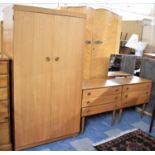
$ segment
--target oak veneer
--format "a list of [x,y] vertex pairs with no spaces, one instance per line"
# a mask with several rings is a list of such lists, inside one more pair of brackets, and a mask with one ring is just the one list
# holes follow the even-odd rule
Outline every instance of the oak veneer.
[[152,82],[153,81],[149,80],[130,75],[130,76],[126,77],[106,79],[100,79],[86,80],[83,82],[82,109],[82,129],[80,130],[84,131],[85,119],[86,116],[88,116],[105,112],[112,111],[112,124],[114,123],[115,113],[118,108],[119,110],[119,116],[118,120],[120,121],[123,109],[128,107],[140,105],[143,105],[143,110],[144,108],[146,103],[148,103],[150,98]]
[[9,72],[10,64],[9,66],[10,61],[8,57],[7,58],[4,54],[0,54],[0,151],[4,151],[13,149],[12,148],[11,141],[11,132],[10,115],[10,70]]
[[[15,149],[17,150],[38,145],[39,144],[51,141],[79,133],[80,127],[81,99],[82,79],[82,57],[84,40],[85,22],[85,15],[66,13],[63,11],[33,7],[19,6],[15,5],[15,6],[8,8],[4,11],[4,35],[4,50],[13,60],[13,87],[14,117],[14,137]],[[12,40],[8,40],[7,34],[12,36]]]
[[107,78],[108,72],[109,59],[111,54],[115,54],[119,52],[120,37],[121,29],[121,17],[114,13],[105,9],[94,9],[89,7],[83,6],[79,7],[62,7],[61,10],[64,10],[69,12],[78,13],[83,13],[87,15],[86,24],[85,44],[84,49],[84,54],[83,67],[84,65],[83,74],[83,78],[86,79],[103,78]]

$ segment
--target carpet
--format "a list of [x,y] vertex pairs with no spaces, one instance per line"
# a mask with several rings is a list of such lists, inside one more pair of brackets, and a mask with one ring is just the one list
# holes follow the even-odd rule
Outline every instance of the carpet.
[[143,131],[139,129],[128,131],[124,133],[119,135],[116,137],[110,138],[101,142],[97,143],[94,147],[99,151],[155,151],[155,138]]

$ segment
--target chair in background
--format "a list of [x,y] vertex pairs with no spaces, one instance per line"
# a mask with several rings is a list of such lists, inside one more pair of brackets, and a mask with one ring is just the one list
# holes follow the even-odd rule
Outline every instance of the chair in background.
[[141,66],[140,77],[141,77],[152,80],[153,82],[151,96],[150,102],[147,105],[145,111],[152,114],[152,121],[151,121],[152,123],[150,125],[150,132],[152,129],[154,117],[154,112],[155,110],[152,109],[155,109],[155,68],[154,70],[155,64],[155,59],[153,59],[143,58],[142,63],[141,61]]

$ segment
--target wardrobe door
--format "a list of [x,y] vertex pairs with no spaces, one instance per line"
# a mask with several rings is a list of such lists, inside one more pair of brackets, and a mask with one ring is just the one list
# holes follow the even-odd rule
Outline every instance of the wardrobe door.
[[110,55],[118,52],[118,49],[120,37],[120,32],[118,24],[121,24],[119,23],[118,22],[119,16],[118,16],[111,12],[107,10],[102,9],[98,9],[94,11],[94,16],[93,35],[93,45],[92,58],[91,77],[94,78],[106,78],[108,73],[108,68]]
[[52,20],[51,15],[36,13],[19,11],[15,11],[14,22],[15,22],[14,29],[14,65],[14,108],[15,146],[16,149],[35,145],[40,142],[46,140],[50,138],[51,116],[52,86],[51,82],[52,74],[52,68],[51,55],[52,47],[51,40],[53,31],[52,26],[53,21]]
[[84,50],[83,67],[83,79],[89,79],[90,77],[91,60],[92,43],[93,42],[92,38],[93,38],[92,34],[93,36],[93,15],[94,9],[87,7],[65,7],[61,9],[67,11],[69,11],[70,12],[86,14],[86,26],[85,24],[86,32],[85,30]]
[[52,110],[51,133],[53,138],[62,137],[67,135],[71,135],[79,132],[80,126],[80,121],[81,101],[82,79],[82,56],[84,40],[84,20],[86,19],[72,17],[62,16],[55,16],[55,21],[53,27],[54,31],[53,40],[52,47],[53,45],[53,60],[52,58],[53,63],[52,72],[53,72],[52,77]]

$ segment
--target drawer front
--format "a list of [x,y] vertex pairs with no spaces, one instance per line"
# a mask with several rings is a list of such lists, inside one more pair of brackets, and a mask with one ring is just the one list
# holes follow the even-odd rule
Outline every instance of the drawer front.
[[109,111],[113,111],[115,108],[117,103],[116,102],[112,103],[103,105],[94,106],[90,107],[82,108],[82,116],[87,116],[100,113]]
[[149,90],[150,92],[151,88],[151,85],[153,84],[149,83],[145,83],[141,84],[129,85],[123,86],[123,93],[136,91],[140,91]]
[[7,100],[8,98],[8,89],[6,88],[0,88],[0,100]]
[[0,123],[4,122],[8,122],[9,113],[8,110],[8,101],[0,101]]
[[135,93],[133,92],[134,93],[123,94],[122,97],[122,106],[128,107],[126,106],[128,106],[141,104],[146,103],[149,101],[150,95],[148,92]]
[[0,145],[9,143],[10,140],[9,135],[9,127],[8,123],[0,123]]
[[8,74],[8,61],[0,61],[0,74]]
[[96,98],[104,96],[116,94],[120,94],[121,92],[122,87],[120,85],[119,87],[115,87],[103,88],[98,89],[84,90],[83,93],[83,99],[94,98]]
[[117,94],[119,95],[106,96],[102,97],[94,98],[87,99],[82,101],[82,107],[95,106],[96,105],[107,104],[108,103],[121,101],[121,94]]
[[0,88],[3,87],[7,87],[8,85],[8,75],[0,75]]

